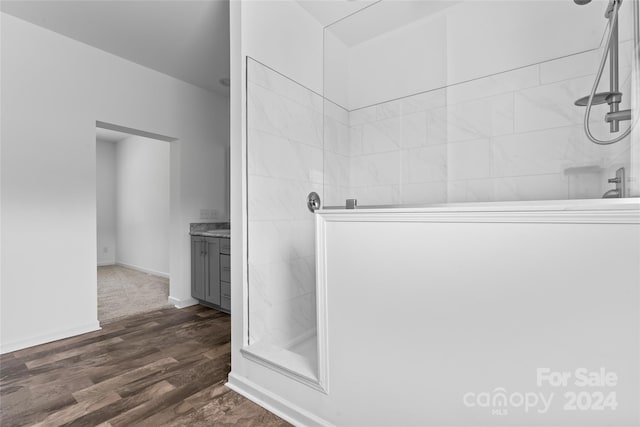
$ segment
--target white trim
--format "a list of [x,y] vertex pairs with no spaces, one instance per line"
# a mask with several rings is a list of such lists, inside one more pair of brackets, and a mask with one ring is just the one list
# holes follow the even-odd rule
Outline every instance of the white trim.
[[103,266],[109,266],[117,264],[112,260],[110,261],[103,261],[97,262],[97,265],[98,267]]
[[138,266],[136,265],[125,263],[120,261],[116,261],[115,264],[124,267],[145,273],[165,278],[169,279],[170,278],[170,274],[169,273],[161,272],[143,267]]
[[228,381],[225,385],[236,392],[273,413],[291,424],[299,426],[333,426],[333,424],[307,411],[276,394],[243,377],[238,376],[231,372],[228,377]]
[[484,206],[476,205],[467,206],[463,205],[441,206],[414,208],[357,209],[351,210],[342,209],[318,211],[318,216],[328,222],[417,222],[460,223],[562,223],[585,224],[640,224],[640,205],[636,203],[609,209],[594,209],[590,206],[580,205],[573,206],[565,204],[550,205],[546,204],[536,205],[508,205],[497,203]]
[[317,341],[318,363],[318,383],[324,389],[325,393],[329,394],[329,338],[328,321],[327,274],[326,238],[325,219],[316,214],[316,285]]
[[288,359],[280,363],[275,361],[273,357],[268,357],[260,354],[254,349],[255,346],[244,347],[240,349],[241,354],[248,360],[268,368],[285,376],[321,392],[328,394],[327,390],[320,383],[319,379],[311,375],[306,375],[300,372],[300,366],[297,366],[294,360]]
[[169,305],[170,304],[174,306],[179,309],[185,308],[191,306],[199,304],[198,300],[191,298],[183,299],[183,300],[170,296],[168,298]]
[[73,328],[54,332],[7,343],[2,343],[0,346],[0,354],[8,353],[30,347],[43,344],[78,335],[99,330],[101,329],[99,322],[95,321],[90,323]]

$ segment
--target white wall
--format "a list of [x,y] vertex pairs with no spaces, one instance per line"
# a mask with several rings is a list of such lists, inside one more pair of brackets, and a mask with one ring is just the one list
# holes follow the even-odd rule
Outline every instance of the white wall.
[[169,243],[170,219],[170,143],[137,136],[132,136],[117,143],[117,204],[116,214],[117,220],[117,263],[158,275],[169,277],[169,257],[170,247]]
[[[3,13],[1,34],[2,136],[2,244],[1,335],[3,352],[97,328],[96,285],[96,205],[95,132],[96,120],[177,138],[178,142],[171,145],[171,274],[170,293],[173,303],[190,304],[190,268],[189,223],[198,221],[200,208],[215,208],[228,213],[226,196],[225,151],[229,135],[229,100],[209,92],[25,22]],[[38,253],[34,258],[34,241]]]
[[116,142],[96,140],[96,185],[97,237],[97,266],[115,264],[116,258],[116,184],[117,180],[116,173]]

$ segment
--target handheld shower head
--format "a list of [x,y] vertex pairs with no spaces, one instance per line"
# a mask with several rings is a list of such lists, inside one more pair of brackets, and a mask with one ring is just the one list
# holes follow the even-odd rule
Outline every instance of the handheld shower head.
[[574,0],[574,2],[578,5],[585,5],[591,2],[591,0]]

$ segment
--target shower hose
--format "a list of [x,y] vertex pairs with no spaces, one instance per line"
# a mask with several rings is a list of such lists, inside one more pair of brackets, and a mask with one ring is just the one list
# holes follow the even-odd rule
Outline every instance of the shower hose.
[[[610,19],[608,32],[605,43],[605,47],[594,84],[587,103],[584,119],[584,129],[587,136],[593,143],[600,145],[609,145],[620,141],[630,135],[638,120],[638,114],[634,114],[635,118],[630,125],[622,134],[615,138],[610,140],[601,140],[592,135],[589,124],[590,116],[594,98],[606,64],[608,54],[611,47],[611,41],[618,19],[619,2],[614,0],[614,8],[612,12],[612,19]],[[640,54],[639,50],[640,26],[638,14],[638,0],[632,0],[633,7],[634,33],[634,44],[635,72],[632,71],[637,81],[640,72]],[[639,88],[640,83],[636,81],[636,88]],[[640,104],[640,100],[635,100],[636,104]]]

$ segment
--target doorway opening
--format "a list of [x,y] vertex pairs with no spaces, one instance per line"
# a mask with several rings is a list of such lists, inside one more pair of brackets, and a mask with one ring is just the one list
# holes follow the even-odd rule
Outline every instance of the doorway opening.
[[170,247],[170,142],[175,139],[100,122],[96,122],[96,184],[97,290],[98,320],[102,324],[136,314],[169,307]]

